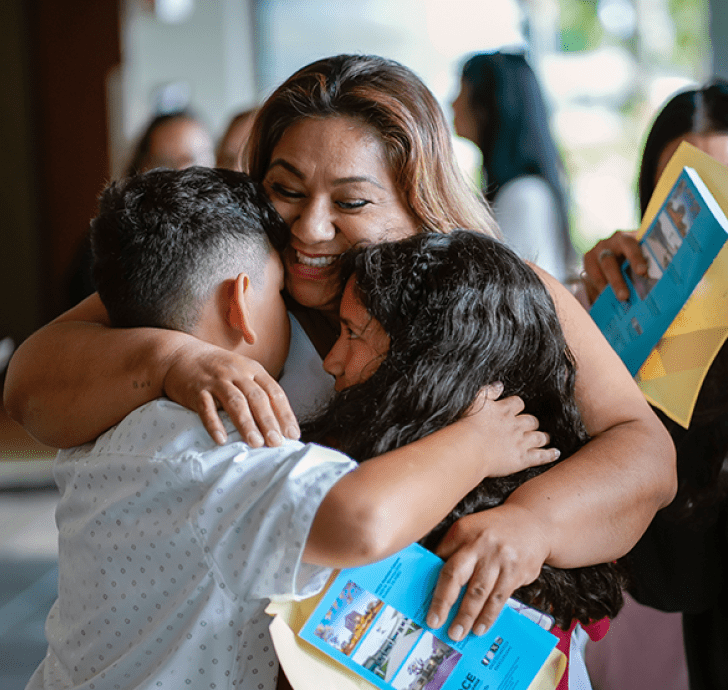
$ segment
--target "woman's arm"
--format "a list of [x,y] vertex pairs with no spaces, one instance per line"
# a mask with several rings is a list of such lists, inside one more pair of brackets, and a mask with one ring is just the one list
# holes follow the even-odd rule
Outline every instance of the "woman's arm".
[[675,450],[668,433],[649,406],[625,367],[589,316],[566,289],[546,273],[539,272],[554,298],[564,331],[577,363],[576,394],[583,420],[593,440],[563,462],[521,486],[499,507],[465,518],[452,527],[437,553],[448,560],[442,572],[430,611],[432,625],[436,616],[442,620],[466,583],[470,584],[452,627],[461,626],[465,634],[472,625],[489,627],[512,592],[535,578],[544,562],[566,568],[607,562],[623,555],[633,546],[649,524],[657,510],[671,502],[676,490]]
[[451,425],[413,443],[364,462],[336,483],[323,500],[312,525],[303,558],[306,562],[333,567],[351,567],[380,560],[424,536],[448,514],[461,498],[487,476],[510,474],[532,466],[551,462],[558,457],[558,450],[541,448],[548,443],[548,435],[537,430],[538,422],[534,416],[522,414],[523,402],[518,396],[495,402],[502,388],[490,387],[476,400],[469,415]]
[[278,445],[282,429],[290,437],[298,437],[298,426],[283,391],[258,363],[177,331],[150,328],[112,329],[107,314],[98,296],[94,294],[28,338],[17,350],[10,362],[4,386],[4,404],[8,414],[40,441],[54,447],[68,447],[90,441],[122,419],[136,407],[164,395],[199,413],[206,428],[219,443],[225,440],[224,430],[216,411],[218,402],[227,411],[247,442],[254,448],[263,444],[262,431],[269,445]]

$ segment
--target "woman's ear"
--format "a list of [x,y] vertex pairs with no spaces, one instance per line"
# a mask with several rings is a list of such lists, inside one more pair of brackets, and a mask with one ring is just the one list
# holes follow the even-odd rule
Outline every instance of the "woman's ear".
[[250,302],[252,298],[251,293],[251,282],[248,274],[240,273],[235,280],[227,281],[228,301],[227,320],[230,327],[240,332],[246,343],[253,345],[257,339],[251,318]]

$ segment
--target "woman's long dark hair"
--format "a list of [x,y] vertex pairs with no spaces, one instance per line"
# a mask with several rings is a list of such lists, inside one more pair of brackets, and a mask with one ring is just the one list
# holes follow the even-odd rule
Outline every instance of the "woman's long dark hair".
[[[355,276],[355,292],[374,319],[378,320],[391,339],[389,354],[369,379],[337,394],[321,415],[303,426],[306,440],[335,440],[336,446],[360,462],[416,440],[465,416],[481,387],[501,380],[505,396],[521,395],[528,412],[535,415],[565,459],[589,440],[574,399],[575,367],[550,295],[537,275],[505,245],[480,233],[458,229],[448,234],[421,234],[397,243],[376,244],[356,251],[343,260],[342,281]],[[575,618],[583,622],[617,614],[622,602],[619,571],[613,563],[564,571],[545,565],[538,580],[516,592],[520,599],[549,611],[563,628]],[[421,543],[433,549],[451,525],[461,516],[501,504],[516,487],[548,468],[538,466],[504,478],[488,478],[466,496],[446,518]]]
[[[728,343],[718,353],[703,383],[689,428],[685,429],[659,411],[656,411],[671,435],[677,449],[679,487],[676,497],[662,514],[669,519],[692,522],[697,529],[714,520],[722,502],[728,497],[728,371]],[[684,90],[671,97],[656,117],[645,142],[638,182],[641,211],[643,215],[655,188],[659,159],[668,144],[688,134],[728,134],[728,80],[714,79],[701,88]]]

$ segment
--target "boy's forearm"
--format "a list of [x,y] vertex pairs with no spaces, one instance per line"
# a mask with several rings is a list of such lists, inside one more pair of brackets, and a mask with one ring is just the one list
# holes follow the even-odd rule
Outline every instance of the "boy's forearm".
[[[341,479],[327,494],[315,517],[304,554],[305,562],[334,567],[350,567],[380,560],[424,536],[445,517],[461,498],[480,482],[485,474],[482,450],[458,422],[421,440],[362,463],[358,468]],[[460,458],[455,464],[452,458]]]

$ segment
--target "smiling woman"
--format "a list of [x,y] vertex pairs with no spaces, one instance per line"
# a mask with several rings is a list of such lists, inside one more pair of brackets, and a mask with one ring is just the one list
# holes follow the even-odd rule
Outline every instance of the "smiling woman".
[[263,184],[274,205],[291,229],[291,242],[283,254],[287,273],[286,286],[290,294],[299,304],[330,313],[336,320],[340,290],[336,260],[347,249],[357,244],[399,239],[417,232],[417,221],[407,208],[386,161],[386,150],[374,131],[347,116],[321,119],[306,119],[290,127],[272,151],[271,161],[263,179]]
[[[335,306],[339,293],[334,279],[339,255],[350,246],[422,232],[448,232],[460,227],[496,235],[497,230],[486,203],[474,195],[460,173],[453,154],[449,126],[431,91],[408,69],[384,58],[362,55],[342,55],[314,62],[288,78],[260,108],[248,145],[248,168],[253,179],[262,183],[291,229],[290,246],[283,252],[287,286],[307,319],[302,324],[322,356],[329,352],[338,334]],[[552,298],[577,370],[575,396],[590,441],[559,465],[523,484],[498,507],[460,519],[443,539],[441,555],[457,554],[443,570],[436,608],[442,615],[466,581],[470,583],[455,624],[464,635],[475,621],[488,626],[513,590],[533,580],[545,562],[558,567],[574,567],[615,560],[633,545],[656,511],[672,498],[675,488],[674,451],[667,435],[616,354],[572,295],[550,275],[535,269]],[[11,363],[5,390],[7,409],[40,438],[63,446],[85,442],[119,421],[137,406],[164,395],[200,413],[207,429],[223,441],[223,428],[215,408],[223,406],[250,445],[282,443],[281,432],[297,435],[295,419],[279,386],[255,363],[183,334],[151,329],[112,330],[97,298],[91,298],[26,340]],[[520,416],[512,398],[490,401],[482,422],[492,443],[469,448],[496,460],[526,454],[537,465],[555,457],[554,449],[524,447],[505,429]],[[424,453],[432,438],[418,440]],[[456,451],[450,459],[455,469],[460,459]],[[313,357],[308,370],[321,368]]]

